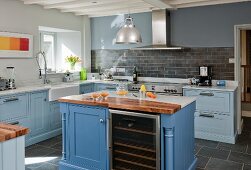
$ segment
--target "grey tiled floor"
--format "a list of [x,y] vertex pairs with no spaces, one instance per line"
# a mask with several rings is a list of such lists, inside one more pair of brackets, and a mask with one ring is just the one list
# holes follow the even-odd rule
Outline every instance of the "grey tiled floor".
[[251,118],[244,118],[244,126],[243,133],[239,136],[237,141],[235,145],[218,142],[208,141],[206,140],[196,139],[195,152],[198,159],[197,170],[203,170],[201,169],[210,170],[251,170]]
[[[239,137],[237,142],[235,145],[217,142],[198,139],[196,139],[195,152],[198,159],[197,170],[247,170],[251,170],[251,118],[244,118],[244,129],[243,133]],[[61,156],[62,142],[61,136],[60,136],[44,141],[26,148],[26,163],[28,163],[26,166],[26,170],[57,170],[59,161]]]
[[62,136],[58,136],[47,140],[28,147],[26,148],[25,159],[26,165],[25,169],[28,170],[58,170],[58,163],[61,157],[62,143]]

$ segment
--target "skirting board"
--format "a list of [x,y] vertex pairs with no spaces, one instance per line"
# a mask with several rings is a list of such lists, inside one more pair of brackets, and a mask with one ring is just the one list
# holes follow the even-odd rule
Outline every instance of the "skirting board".
[[209,140],[220,142],[226,143],[235,144],[237,136],[237,132],[235,135],[236,136],[222,136],[208,133],[202,132],[195,132],[195,138]]
[[27,140],[26,141],[26,147],[37,143],[48,139],[52,138],[61,134],[62,134],[62,130],[60,129],[59,129],[46,133],[40,135],[29,139]]

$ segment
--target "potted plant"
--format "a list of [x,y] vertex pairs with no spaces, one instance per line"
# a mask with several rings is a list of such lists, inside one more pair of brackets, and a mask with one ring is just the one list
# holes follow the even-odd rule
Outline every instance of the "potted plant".
[[65,60],[66,60],[66,63],[67,61],[70,65],[70,69],[73,70],[75,69],[75,65],[76,63],[81,61],[80,57],[71,55],[69,56],[67,56]]

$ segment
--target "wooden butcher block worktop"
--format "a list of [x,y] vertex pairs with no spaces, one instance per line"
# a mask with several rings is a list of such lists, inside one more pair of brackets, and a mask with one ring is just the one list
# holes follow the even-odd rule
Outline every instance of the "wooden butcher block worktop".
[[107,107],[110,109],[118,109],[134,111],[145,112],[161,114],[173,114],[179,110],[181,109],[181,105],[164,102],[146,100],[142,100],[129,98],[121,97],[115,97],[113,96],[108,98],[107,100],[95,101],[90,96],[82,95],[74,95],[76,96],[71,96],[60,98],[58,101],[60,102],[78,104]]
[[1,142],[15,138],[21,136],[25,135],[29,133],[29,129],[24,127],[13,125],[8,124],[4,123],[0,123],[0,142]]

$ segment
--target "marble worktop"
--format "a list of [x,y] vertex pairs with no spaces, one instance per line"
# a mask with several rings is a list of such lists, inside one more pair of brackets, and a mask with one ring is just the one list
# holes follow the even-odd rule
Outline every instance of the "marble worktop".
[[[107,84],[117,84],[122,82],[115,81],[111,81],[95,80],[78,80],[80,81],[66,82],[60,82],[48,84],[35,84],[26,86],[18,87],[15,89],[10,90],[0,91],[0,96],[9,95],[20,93],[32,92],[35,91],[48,90],[52,89],[68,87],[73,86],[78,86],[82,84],[98,83]],[[127,83],[131,83],[129,82],[124,82]]]
[[238,86],[233,85],[229,86],[202,86],[190,85],[186,85],[188,86],[184,86],[183,89],[192,89],[205,90],[209,90],[224,91],[234,91],[236,90]]

